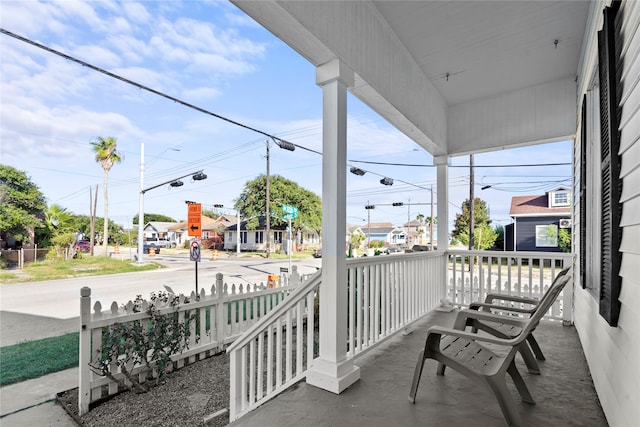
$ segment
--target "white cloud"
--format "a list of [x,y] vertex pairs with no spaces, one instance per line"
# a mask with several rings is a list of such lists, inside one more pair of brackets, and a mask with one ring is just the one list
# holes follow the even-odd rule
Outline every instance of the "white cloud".
[[214,99],[220,96],[221,94],[220,90],[214,88],[208,87],[199,87],[195,88],[189,89],[183,91],[182,96],[185,100],[192,103],[204,101],[209,101]]
[[73,56],[93,65],[103,68],[111,68],[119,66],[121,63],[121,58],[115,53],[102,47],[94,45],[84,45],[74,48]]
[[143,5],[139,3],[125,2],[123,6],[125,13],[132,21],[139,23],[148,23],[152,21],[152,15],[148,11]]

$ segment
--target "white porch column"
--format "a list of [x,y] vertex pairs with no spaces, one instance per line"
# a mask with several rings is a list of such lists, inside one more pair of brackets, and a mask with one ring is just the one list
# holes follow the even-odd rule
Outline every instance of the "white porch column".
[[[448,213],[449,209],[448,190],[448,177],[449,157],[447,155],[434,157],[434,161],[437,171],[437,217],[438,231],[437,250],[445,252],[448,248]],[[448,271],[448,262],[444,261],[442,265],[440,273],[444,279],[441,283],[442,289],[441,288],[442,295],[447,295]]]
[[319,357],[315,359],[307,374],[307,383],[331,392],[339,394],[360,378],[360,369],[346,358],[347,348],[347,282],[345,244],[346,226],[346,185],[347,107],[346,103],[347,87],[353,86],[354,79],[353,72],[337,59],[317,68],[316,83],[323,88],[323,153],[322,192],[322,282],[319,292],[320,303],[319,346]]
[[434,163],[437,169],[437,217],[438,231],[437,250],[448,250],[448,208],[449,204],[448,195],[448,176],[449,158],[447,155],[434,157]]

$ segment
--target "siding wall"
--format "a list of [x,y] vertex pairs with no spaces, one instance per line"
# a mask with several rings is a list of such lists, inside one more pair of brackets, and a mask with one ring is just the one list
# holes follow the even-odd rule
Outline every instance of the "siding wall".
[[[623,188],[621,199],[622,206],[622,240],[620,249],[622,286],[620,300],[622,305],[617,327],[610,327],[599,314],[597,296],[577,283],[574,290],[575,324],[581,340],[602,407],[611,426],[636,426],[640,417],[640,319],[640,184],[640,77],[640,3],[624,1],[620,10],[622,24],[621,31],[623,44],[621,52],[622,80],[622,93],[621,97],[622,113],[620,119],[621,143],[619,154],[622,160],[621,177]],[[581,78],[588,82],[598,72],[593,69],[583,68],[580,72]],[[580,144],[577,140],[575,148],[577,160],[574,177],[578,183]],[[579,224],[579,202],[574,205],[576,215],[574,224]],[[585,58],[584,64],[594,64],[593,58]],[[578,86],[585,89],[589,85],[585,83]],[[574,201],[580,194],[574,191]],[[597,24],[599,30],[602,24],[600,19]],[[575,245],[585,244],[576,240]],[[579,281],[580,274],[573,276]],[[580,235],[576,229],[573,236]],[[583,99],[580,92],[577,99]],[[588,193],[600,190],[592,189]],[[595,261],[588,259],[587,263]]]
[[533,217],[529,218],[525,217],[520,217],[516,219],[516,251],[529,251],[552,252],[561,252],[560,247],[540,247],[536,246],[536,226],[554,224],[559,227],[559,218],[541,217]]

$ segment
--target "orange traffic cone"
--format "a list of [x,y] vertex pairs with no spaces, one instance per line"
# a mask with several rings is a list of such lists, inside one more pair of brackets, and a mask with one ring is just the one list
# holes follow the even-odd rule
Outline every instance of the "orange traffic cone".
[[218,251],[214,249],[213,251],[211,260],[216,261],[214,260],[218,260]]

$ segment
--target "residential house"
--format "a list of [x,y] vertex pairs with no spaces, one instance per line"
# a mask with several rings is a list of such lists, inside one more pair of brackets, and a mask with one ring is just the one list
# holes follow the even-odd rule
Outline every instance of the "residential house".
[[559,188],[548,192],[543,195],[525,196],[517,196],[512,198],[510,212],[513,222],[505,227],[505,239],[506,250],[558,252],[562,250],[559,245],[558,234],[560,229],[571,229],[571,197],[570,190],[566,188]]
[[380,223],[371,223],[361,227],[359,230],[365,235],[366,241],[382,241],[387,246],[391,244],[406,244],[406,232],[402,228],[396,227],[391,223],[382,222]]
[[[433,156],[437,182],[437,221],[441,228],[449,222],[449,172],[452,157],[560,141],[573,141],[574,183],[572,189],[574,275],[573,286],[564,289],[571,302],[566,305],[565,322],[575,325],[596,390],[609,426],[635,426],[640,418],[640,364],[637,360],[640,353],[640,246],[640,59],[640,2],[631,1],[509,1],[423,2],[367,1],[306,2],[231,0],[234,4],[306,59],[316,69],[315,83],[322,91],[323,124],[322,141],[322,237],[324,253],[341,253],[346,223],[348,94],[365,104]],[[297,378],[305,378],[308,385],[339,393],[361,378],[353,346],[347,349],[348,323],[346,269],[354,263],[336,256],[322,258],[322,271],[318,286],[320,334],[319,357]],[[447,232],[438,233],[438,251],[414,256],[427,261],[441,256],[441,263],[421,283],[447,287],[447,260],[457,255],[448,248]],[[252,407],[234,393],[231,404],[232,418]],[[246,383],[232,380],[231,391],[246,389]],[[394,262],[387,257],[377,257],[368,263]],[[284,305],[270,317],[279,321]],[[361,383],[359,388],[371,387],[370,383]],[[262,323],[252,327],[261,332]],[[238,357],[234,347],[231,358]]]
[[[224,242],[224,232],[226,228],[234,225],[238,222],[235,216],[221,215],[218,219],[213,219],[202,215],[201,222],[202,231],[200,236],[206,248],[211,248],[217,245],[222,249]],[[168,228],[170,235],[172,246],[177,247],[182,247],[193,238],[188,232],[188,221],[184,221],[172,225]]]
[[[407,245],[410,247],[414,245],[418,245],[422,246],[431,244],[430,225],[423,220],[421,221],[414,219],[404,224],[403,227],[408,236],[407,241]],[[433,232],[434,236],[433,245],[435,248],[437,243],[436,238],[437,227],[434,223]]]
[[[231,251],[236,251],[239,240],[241,251],[267,251],[266,228],[266,220],[264,216],[258,218],[258,225],[254,228],[249,228],[250,220],[244,220],[240,222],[239,233],[238,239],[238,228],[236,224],[226,227],[224,231],[224,250]],[[270,252],[277,252],[281,251],[287,239],[287,227],[283,224],[278,225],[270,224],[270,231],[272,235],[272,242],[274,246],[270,248]]]
[[169,231],[169,227],[176,224],[172,222],[150,221],[143,226],[143,237],[146,242],[154,242],[172,243],[171,236]]

